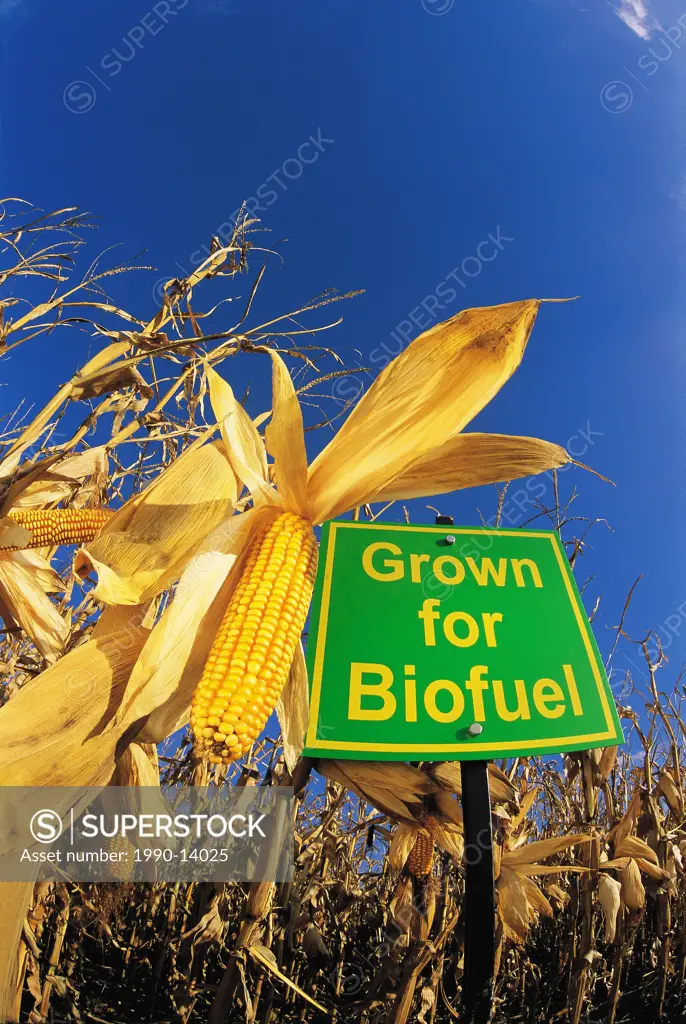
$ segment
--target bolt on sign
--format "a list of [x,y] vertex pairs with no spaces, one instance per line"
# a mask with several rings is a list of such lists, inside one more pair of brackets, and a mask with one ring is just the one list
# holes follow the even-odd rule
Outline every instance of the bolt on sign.
[[623,737],[614,702],[595,640],[559,537],[555,532],[476,528],[391,525],[336,521],[324,525],[307,652],[311,692],[311,712],[304,753],[309,756],[385,760],[469,760],[559,752],[623,743]]

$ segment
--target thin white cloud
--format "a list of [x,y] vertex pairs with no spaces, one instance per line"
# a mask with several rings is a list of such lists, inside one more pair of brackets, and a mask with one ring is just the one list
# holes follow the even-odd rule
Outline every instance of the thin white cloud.
[[9,14],[21,4],[21,0],[0,0],[0,16]]
[[615,12],[622,21],[636,34],[644,40],[650,39],[654,30],[660,25],[650,13],[644,0],[621,0],[619,8],[615,8]]

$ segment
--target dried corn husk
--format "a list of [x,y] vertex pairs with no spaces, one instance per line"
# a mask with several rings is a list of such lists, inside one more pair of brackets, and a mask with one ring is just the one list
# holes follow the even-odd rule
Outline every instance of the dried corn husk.
[[525,941],[528,931],[530,921],[528,901],[521,877],[514,871],[502,865],[497,888],[498,897],[497,910],[506,937],[518,945]]
[[401,823],[395,829],[388,853],[388,858],[391,869],[395,871],[400,871],[404,866],[415,842],[418,830],[413,826]]
[[0,748],[0,774],[5,785],[38,785],[49,779],[52,786],[89,785],[105,785],[113,775],[116,745],[135,719],[117,713],[132,668],[148,635],[148,630],[138,627],[133,628],[94,639],[76,648],[14,695],[0,713],[3,742]]
[[598,880],[598,898],[602,908],[604,923],[604,941],[610,943],[615,940],[617,920],[621,905],[621,883],[604,873],[600,873]]
[[621,888],[621,899],[623,904],[630,910],[634,911],[643,909],[645,905],[645,889],[642,882],[640,870],[638,865],[635,860],[630,859],[626,867],[619,871],[619,880]]
[[680,812],[683,800],[683,796],[680,792],[671,773],[665,769],[660,774],[658,785],[658,790],[664,797],[670,809],[675,812]]
[[237,482],[220,441],[187,451],[175,460],[148,488],[125,504],[112,518],[94,541],[80,550],[75,561],[75,570],[82,578],[95,571],[99,578],[93,596],[109,604],[137,604],[150,600],[178,579],[188,562],[202,546],[207,536],[232,513],[237,495]]

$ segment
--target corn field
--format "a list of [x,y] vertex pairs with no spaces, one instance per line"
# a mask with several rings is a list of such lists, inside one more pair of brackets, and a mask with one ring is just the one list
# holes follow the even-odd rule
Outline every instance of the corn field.
[[[0,419],[0,781],[12,786],[292,786],[296,793],[294,878],[286,884],[0,882],[0,1020],[13,1023],[74,1022],[109,1024],[219,1024],[338,1021],[342,1024],[443,1024],[459,1020],[464,957],[464,844],[459,764],[309,760],[300,756],[307,713],[307,679],[301,647],[316,563],[315,526],[342,514],[409,520],[405,500],[549,472],[554,482],[551,501],[540,500],[532,520],[559,533],[579,580],[590,531],[600,545],[602,521],[575,515],[576,485],[564,495],[556,471],[574,460],[556,444],[536,439],[461,432],[518,367],[540,300],[464,312],[415,339],[355,405],[333,386],[350,372],[330,342],[338,302],[355,296],[329,291],[278,317],[258,318],[265,278],[276,257],[248,215],[239,217],[228,245],[212,238],[209,257],[187,278],[167,281],[160,307],[147,319],[124,310],[107,292],[145,267],[92,263],[79,281],[73,268],[92,221],[74,208],[47,214],[10,199],[0,206],[0,352],[8,358],[19,345],[58,345],[68,361],[70,337],[88,338],[89,357],[38,412],[28,399]],[[634,639],[624,627],[634,589],[622,609],[608,609],[607,621],[617,621],[607,666],[622,648],[639,651],[641,668],[627,671],[617,699],[627,741],[623,747],[499,761],[488,766],[497,875],[495,1022],[645,1022],[686,1020],[686,688],[652,632]],[[249,390],[237,397],[230,383],[272,379],[272,410],[254,409]],[[460,387],[450,393],[437,366],[453,360]],[[308,467],[304,435],[311,434],[319,453]],[[498,526],[508,483],[493,498]],[[407,409],[407,380],[418,399]]]

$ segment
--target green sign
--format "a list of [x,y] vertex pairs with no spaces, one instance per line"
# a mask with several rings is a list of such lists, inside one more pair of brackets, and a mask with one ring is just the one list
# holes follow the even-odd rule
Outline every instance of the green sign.
[[468,760],[548,753],[623,743],[623,736],[600,656],[560,540],[555,532],[476,528],[406,526],[337,521],[324,525],[307,652],[311,692],[311,713],[304,754],[311,756],[380,760]]

